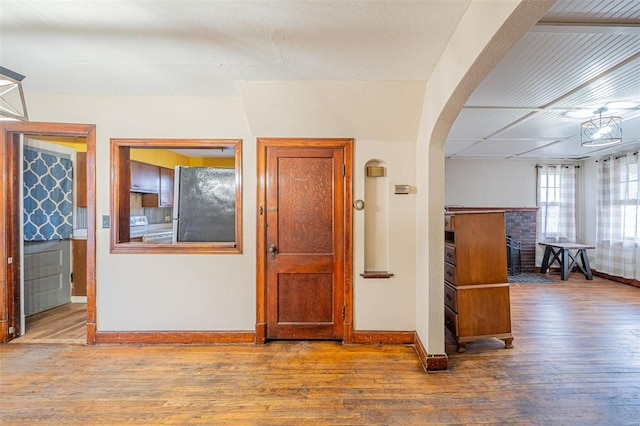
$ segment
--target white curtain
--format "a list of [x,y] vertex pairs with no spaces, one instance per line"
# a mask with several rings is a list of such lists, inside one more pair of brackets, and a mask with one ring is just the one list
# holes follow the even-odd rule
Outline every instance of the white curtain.
[[636,247],[638,243],[639,190],[638,183],[639,169],[638,152],[598,160],[598,179],[596,228],[596,250],[595,269],[606,274],[628,278],[636,278]]
[[[575,205],[576,183],[576,166],[570,165],[537,165],[537,198],[538,206],[537,229],[537,242],[576,242],[576,223]],[[536,245],[536,264],[540,265],[545,250],[542,246]]]

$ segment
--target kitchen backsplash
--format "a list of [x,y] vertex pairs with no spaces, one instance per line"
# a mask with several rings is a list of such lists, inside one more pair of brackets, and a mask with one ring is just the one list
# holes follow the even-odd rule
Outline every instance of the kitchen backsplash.
[[76,215],[74,219],[74,223],[75,229],[85,229],[87,228],[86,221],[87,214],[86,213],[86,207],[77,207],[76,210]]
[[146,216],[149,224],[167,223],[166,218],[172,216],[173,212],[173,208],[160,208],[142,207],[142,194],[132,192],[130,195],[130,216]]

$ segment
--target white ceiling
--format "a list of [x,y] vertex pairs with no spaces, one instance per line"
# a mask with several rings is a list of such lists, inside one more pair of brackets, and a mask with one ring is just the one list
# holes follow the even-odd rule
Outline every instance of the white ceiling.
[[[480,85],[468,100],[450,131],[444,153],[450,158],[555,159],[583,159],[640,147],[640,0],[621,1],[561,1],[555,4],[537,25],[522,38]],[[622,118],[623,145],[583,148],[580,142],[580,123],[594,116],[593,111],[607,105],[610,112]],[[620,102],[631,102],[632,108],[622,109],[614,105]],[[578,112],[590,114],[588,118],[575,118],[570,115]]]
[[289,1],[285,0],[249,1],[193,1],[175,0],[153,1],[1,1],[0,34],[2,38],[1,64],[28,77],[24,82],[24,87],[37,92],[205,96],[237,96],[235,81],[247,80],[427,80],[469,1]]
[[[0,1],[0,64],[27,76],[23,83],[26,92],[132,95],[238,96],[236,82],[248,80],[426,81],[469,2],[465,1],[192,1],[178,0],[156,1]],[[539,24],[520,41],[471,96],[452,129],[445,148],[447,156],[455,158],[542,158],[579,159],[640,146],[640,1],[559,1]],[[594,109],[617,101],[634,101],[634,109],[616,111],[622,117],[625,145],[602,150],[581,148],[579,141],[581,119],[566,117],[568,110]]]

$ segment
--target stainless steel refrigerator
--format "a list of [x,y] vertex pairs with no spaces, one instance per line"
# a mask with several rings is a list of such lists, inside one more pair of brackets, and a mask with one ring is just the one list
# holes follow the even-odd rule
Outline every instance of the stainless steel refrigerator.
[[226,168],[176,166],[174,178],[173,235],[174,242],[235,242],[235,170]]

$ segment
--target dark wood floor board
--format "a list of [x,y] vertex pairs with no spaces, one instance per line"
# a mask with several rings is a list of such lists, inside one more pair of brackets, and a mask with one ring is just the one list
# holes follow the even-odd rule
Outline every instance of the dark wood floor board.
[[[505,350],[503,342],[491,338],[467,344],[465,353],[456,353],[454,341],[447,335],[448,372],[424,373],[412,346],[343,345],[331,342],[272,342],[262,346],[246,345],[105,345],[93,346],[58,344],[19,344],[0,345],[0,424],[118,424],[314,425],[527,424],[562,425],[640,425],[640,289],[596,278],[592,281],[575,279],[574,273],[569,281],[546,284],[514,284],[511,288],[514,348]],[[54,333],[42,331],[45,341],[57,341]]]

